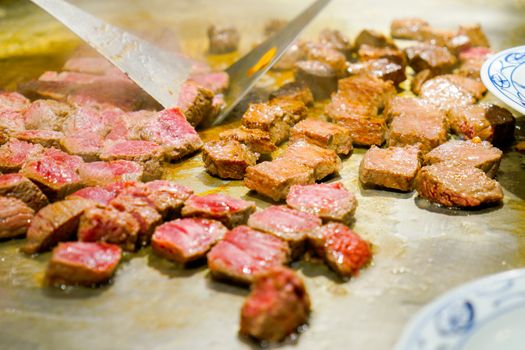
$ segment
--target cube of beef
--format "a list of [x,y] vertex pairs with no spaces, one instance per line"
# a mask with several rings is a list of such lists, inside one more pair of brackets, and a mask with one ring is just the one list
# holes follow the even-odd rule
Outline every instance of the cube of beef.
[[221,222],[230,229],[236,226],[244,224],[247,222],[248,218],[255,210],[255,203],[250,201],[246,201],[221,194],[208,194],[210,195],[198,196],[194,195],[189,198],[182,209],[182,217],[197,217],[217,220]]
[[357,205],[357,201],[354,195],[346,189],[342,183],[338,182],[339,183],[303,185],[296,185],[292,186],[286,199],[286,203],[291,207],[297,210],[316,215],[326,221],[338,221],[349,224],[353,218]]
[[391,36],[397,39],[420,40],[420,31],[422,27],[430,26],[428,22],[422,19],[418,18],[400,18],[392,20],[390,28]]
[[457,75],[440,75],[425,82],[421,87],[420,96],[444,111],[448,111],[457,106],[465,106],[473,104],[483,96],[487,90],[483,84],[476,80]]
[[341,161],[334,150],[322,148],[313,144],[311,144],[303,140],[298,140],[298,141],[290,145],[285,151],[281,157],[306,166],[310,168],[314,171],[314,176],[316,180],[320,180],[330,175],[338,173],[341,167]]
[[405,53],[401,50],[397,48],[389,47],[380,47],[370,46],[365,44],[360,47],[357,53],[358,57],[361,62],[374,61],[380,59],[386,59],[390,62],[395,63],[400,66],[404,69],[407,63],[407,59]]
[[0,91],[0,113],[10,112],[22,112],[31,105],[31,101],[24,96],[16,92]]
[[410,116],[416,119],[421,115],[427,114],[432,115],[438,115],[442,116],[445,114],[439,110],[427,101],[422,99],[413,97],[405,96],[397,96],[391,99],[390,99],[383,112],[384,115],[389,123],[395,118],[399,116]]
[[207,32],[209,43],[209,53],[214,54],[223,54],[235,51],[237,50],[239,45],[240,39],[240,35],[238,31],[235,27],[231,26],[218,27],[213,25],[208,28]]
[[426,81],[431,79],[440,74],[438,74],[434,72],[429,69],[424,69],[415,74],[415,75],[412,80],[411,85],[411,90],[414,94],[419,95],[421,94],[421,89],[423,85]]
[[228,231],[226,227],[219,222],[214,220],[194,218],[188,218],[171,221],[157,227],[152,238],[152,248],[155,253],[169,260],[184,264],[203,258],[208,252]]
[[191,126],[195,127],[208,118],[212,111],[212,103],[214,95],[212,91],[191,80],[187,80],[182,86],[179,95],[178,106],[183,112],[186,119]]
[[284,120],[285,113],[281,107],[267,103],[258,103],[254,104],[251,104],[242,117],[242,123],[244,127],[251,129],[259,129],[270,133],[272,143],[279,144],[288,139],[290,127]]
[[329,149],[334,150],[337,154],[346,155],[350,154],[353,148],[352,145],[352,140],[348,129],[340,125],[331,123],[321,120],[310,118],[297,123],[291,130],[290,135],[290,142],[293,143],[301,139],[318,146]]
[[254,153],[245,145],[235,140],[219,140],[207,142],[204,146],[202,156],[206,169],[210,174],[223,179],[243,179],[245,174],[246,168],[256,164],[258,156]]
[[27,204],[17,198],[0,196],[0,240],[1,240],[23,236],[26,232],[34,216],[34,210],[30,208]]
[[269,103],[270,105],[279,107],[284,111],[283,119],[288,125],[292,126],[299,122],[307,117],[307,109],[305,105],[302,101],[294,99],[290,97],[279,97],[272,99]]
[[[368,117],[361,115],[337,115],[333,117],[334,114],[331,111],[332,115],[331,117],[334,122],[346,128],[350,133],[353,143],[362,146],[381,145],[385,142],[386,123],[385,119],[381,117]],[[337,101],[333,97],[332,102]]]
[[90,134],[86,133],[79,137],[65,137],[60,140],[60,145],[63,150],[68,154],[80,156],[84,161],[88,162],[92,162],[100,159],[100,153],[103,146],[103,138],[96,134]]
[[143,184],[149,192],[148,198],[153,204],[156,210],[165,218],[171,218],[175,216],[179,216],[186,200],[188,200],[193,193],[193,190],[187,187],[178,184],[172,181],[162,180],[156,180]]
[[25,130],[23,118],[20,112],[12,111],[0,111],[0,145],[8,141],[12,134]]
[[307,322],[311,309],[310,299],[303,281],[290,269],[282,267],[275,267],[256,278],[253,284],[251,293],[244,302],[241,310],[240,333],[261,341],[278,342],[295,332],[299,327]]
[[90,242],[104,242],[119,245],[123,250],[130,251],[134,251],[137,247],[137,241],[140,225],[131,213],[122,212],[110,207],[94,207],[86,210],[80,218],[77,236],[79,241]]
[[313,106],[313,96],[311,91],[307,85],[302,82],[298,82],[294,81],[283,85],[278,89],[272,92],[269,97],[271,100],[276,98],[285,97],[300,101],[301,101],[307,106]]
[[292,43],[288,49],[281,57],[272,67],[273,70],[283,71],[284,70],[290,70],[294,68],[297,62],[305,59],[307,52],[306,47],[306,43],[302,41],[297,41]]
[[307,56],[307,60],[317,61],[322,62],[329,65],[333,70],[338,77],[344,77],[346,74],[346,57],[344,54],[328,45],[326,45],[319,43],[310,43],[306,45]]
[[53,148],[49,148],[35,158],[25,163],[21,170],[22,174],[37,184],[42,190],[51,200],[56,199],[60,199],[77,190],[82,187],[81,177],[78,174],[78,169],[83,163],[82,158],[69,155],[59,150]]
[[15,173],[11,174],[0,175],[0,196],[16,198],[22,201],[35,211],[37,211],[45,206],[49,203],[48,199],[36,185],[27,178],[20,174]]
[[457,43],[453,42],[457,39],[457,34],[453,31],[437,28],[430,26],[425,26],[420,29],[420,40],[427,44],[433,45],[441,47],[446,47],[450,49],[457,48]]
[[337,223],[329,223],[316,230],[310,237],[310,242],[318,254],[323,258],[330,268],[343,277],[349,277],[356,276],[360,269],[366,265],[371,261],[372,255],[370,244],[359,236],[358,234],[343,224]]
[[261,211],[259,211],[251,215],[248,221],[248,226],[260,231],[266,232],[282,239],[288,243],[290,248],[292,257],[296,259],[302,255],[305,249],[305,245],[307,234],[322,225],[322,220],[315,215],[293,209],[281,205],[279,206],[271,206]]
[[255,278],[273,267],[284,265],[289,259],[289,249],[286,242],[274,236],[254,230],[246,226],[239,226],[225,234],[224,238],[211,249],[207,256],[208,260],[208,266],[213,277],[220,279],[224,279],[243,284],[250,284]]
[[354,42],[354,45],[357,50],[363,45],[367,44],[366,45],[378,47],[396,47],[392,40],[381,33],[374,30],[364,29],[357,36]]
[[230,83],[229,80],[230,79],[228,73],[222,71],[212,72],[192,73],[189,78],[201,86],[209,90],[215,94],[223,93],[227,91]]
[[140,181],[143,176],[143,166],[137,162],[122,160],[116,160],[107,162],[101,161],[99,162],[85,163],[80,166],[78,171],[84,185],[89,186],[99,186],[121,181]]
[[72,199],[85,199],[93,201],[103,206],[107,206],[117,195],[113,192],[101,187],[86,187],[71,194],[66,197],[67,200]]
[[406,80],[405,68],[399,64],[391,61],[385,58],[380,58],[382,59],[369,60],[362,62],[350,64],[348,67],[348,71],[350,75],[369,73],[378,78],[388,81],[392,81],[395,86]]
[[406,47],[405,52],[410,66],[417,72],[428,69],[437,74],[442,74],[450,72],[453,69],[457,62],[456,58],[446,47],[438,46],[426,43],[421,43],[407,48]]
[[52,100],[38,100],[31,103],[31,105],[24,111],[23,115],[26,129],[33,130],[48,130],[61,131],[65,120],[73,112],[73,108],[70,105]]
[[231,129],[220,133],[220,138],[227,141],[230,140],[234,140],[246,145],[251,151],[256,153],[263,154],[270,153],[278,149],[273,141],[271,135],[269,132],[258,129],[250,129],[242,126],[237,128]]
[[482,140],[486,140],[498,146],[503,146],[507,145],[513,140],[516,121],[511,112],[506,109],[496,105],[486,104],[476,104],[478,105],[458,106],[451,108],[448,112],[448,121],[453,132],[466,138],[470,139],[478,137]]
[[452,162],[444,162],[423,167],[419,172],[415,181],[415,188],[420,196],[436,203],[449,207],[477,207],[483,205],[493,205],[501,202],[503,198],[503,193],[500,184],[486,175],[482,170],[469,165],[462,165]]
[[82,242],[70,242],[59,244],[53,251],[52,256],[46,271],[46,278],[49,284],[58,286],[61,285],[77,285],[92,286],[107,282],[111,279],[118,264],[121,258],[121,249],[115,245],[104,243]]
[[306,85],[311,91],[315,100],[321,100],[329,98],[331,94],[337,90],[337,82],[338,78],[337,74],[330,65],[316,60],[308,60],[304,61],[298,61],[295,65],[296,71],[295,76],[295,80]]
[[27,242],[22,248],[23,253],[31,254],[43,252],[52,248],[60,242],[70,240],[74,238],[78,227],[79,219],[85,210],[96,205],[94,201],[83,199],[77,199],[73,200],[68,200],[60,201],[50,204],[37,212],[28,229],[27,234]]
[[247,168],[244,182],[245,186],[276,201],[278,201],[285,198],[291,186],[298,184],[303,185],[315,183],[314,173],[313,169],[292,159],[282,158],[272,161],[266,161]]
[[411,191],[413,188],[414,180],[420,168],[421,156],[421,152],[418,146],[396,147],[391,147],[383,149],[372,146],[365,154],[361,162],[359,170],[359,178],[362,184],[366,186],[386,188],[402,191]]
[[484,47],[488,48],[490,45],[488,39],[486,35],[479,24],[475,24],[477,25],[460,26],[458,32],[459,35],[464,35],[468,37],[470,46],[473,47]]
[[166,156],[170,160],[177,160],[198,151],[202,147],[203,143],[195,129],[188,123],[180,109],[176,108],[172,108],[157,113],[142,129],[140,134],[142,139],[147,141],[159,143],[164,148]]
[[497,148],[492,146],[489,142],[485,141],[473,140],[464,141],[458,140],[451,140],[434,149],[425,155],[424,160],[425,164],[432,164],[444,162],[454,162],[479,168],[487,173],[487,176],[494,177],[497,173],[502,156],[502,151]]
[[0,172],[7,173],[16,172],[20,170],[24,163],[30,159],[38,156],[38,154],[42,153],[44,149],[41,145],[29,143],[12,138],[8,140],[8,142],[0,146]]
[[320,32],[319,37],[319,41],[322,45],[327,46],[340,52],[346,57],[350,57],[353,47],[349,39],[345,36],[339,30],[335,30],[326,28]]
[[51,147],[60,148],[60,141],[64,136],[61,132],[46,130],[26,130],[22,131],[18,131],[11,134],[12,137],[18,139],[18,140],[41,145],[47,148]]
[[99,138],[103,138],[110,132],[112,128],[117,127],[119,123],[124,123],[124,119],[130,118],[132,115],[126,115],[125,112],[115,107],[109,108],[104,108],[92,106],[80,106],[75,109],[65,120],[62,126],[61,130],[66,136],[71,137],[82,138],[91,137],[91,135],[95,135]]

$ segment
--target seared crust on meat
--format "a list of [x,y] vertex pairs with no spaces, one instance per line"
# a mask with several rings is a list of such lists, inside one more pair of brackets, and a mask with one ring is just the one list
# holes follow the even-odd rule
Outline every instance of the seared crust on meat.
[[258,157],[256,154],[249,150],[249,148],[235,140],[220,140],[207,142],[204,146],[202,156],[206,169],[210,174],[225,179],[243,179],[247,167],[255,165]]

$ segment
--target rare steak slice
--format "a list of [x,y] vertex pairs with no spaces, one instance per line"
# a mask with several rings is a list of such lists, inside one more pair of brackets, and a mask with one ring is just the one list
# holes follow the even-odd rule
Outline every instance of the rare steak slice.
[[443,74],[448,73],[453,69],[457,62],[456,57],[445,47],[435,45],[427,43],[420,43],[416,45],[406,48],[405,52],[410,66],[417,72],[427,69],[437,74]]
[[461,64],[457,71],[457,74],[469,77],[475,79],[480,80],[480,74],[481,68],[483,64],[489,56],[493,53],[490,49],[483,47],[472,47],[462,51],[459,56]]
[[277,342],[292,334],[301,326],[307,323],[311,308],[310,299],[303,281],[290,269],[283,267],[276,267],[255,278],[251,293],[244,302],[241,310],[240,333],[261,341]]
[[366,186],[393,189],[401,191],[411,191],[413,188],[414,180],[420,168],[421,156],[419,145],[414,146],[398,147],[391,147],[383,149],[373,146],[366,152],[361,162],[359,170],[359,178],[362,184]]
[[83,164],[83,159],[77,156],[72,156],[59,150],[50,147],[37,157],[25,163],[22,168],[21,173],[28,178],[37,184],[50,199],[60,199],[77,190],[82,187],[80,176],[78,174],[79,167]]
[[0,111],[0,145],[8,141],[12,134],[25,130],[24,121],[23,123],[23,118],[20,112],[12,111]]
[[189,198],[182,209],[182,213],[183,217],[197,217],[217,220],[221,222],[230,229],[238,225],[246,224],[249,216],[255,211],[255,203],[250,201],[246,201],[228,196],[223,194],[208,194],[210,195],[198,196],[194,195]]
[[41,145],[47,148],[51,147],[60,148],[60,141],[64,136],[61,132],[48,130],[25,130],[23,131],[18,131],[11,134],[12,137],[23,141]]
[[79,190],[67,196],[66,199],[84,199],[91,200],[101,205],[106,206],[116,197],[115,193],[102,187],[86,187]]
[[239,45],[240,39],[240,35],[238,31],[235,27],[231,26],[218,27],[214,25],[208,27],[207,31],[209,42],[209,53],[214,54],[223,54],[235,51],[237,50]]
[[29,143],[24,141],[22,141],[12,138],[0,147],[0,172],[7,173],[16,172],[20,170],[23,165],[28,159],[33,158],[43,151],[44,149],[41,145]]
[[179,101],[178,105],[187,120],[191,126],[195,127],[201,124],[204,120],[208,119],[212,111],[212,105],[214,94],[213,92],[194,81],[188,79],[182,86],[179,95]]
[[498,170],[503,152],[486,141],[472,140],[463,141],[461,140],[451,140],[434,149],[425,155],[424,160],[425,164],[433,164],[443,162],[456,162],[464,165],[468,165],[476,167],[486,172],[489,177],[494,177]]
[[248,221],[249,226],[257,230],[269,233],[286,241],[290,247],[292,258],[299,258],[305,250],[305,244],[308,233],[321,226],[321,219],[315,215],[289,208],[283,205],[271,206],[261,211],[259,211],[251,215]]
[[24,111],[23,115],[26,129],[62,131],[62,126],[69,115],[73,112],[73,108],[67,104],[52,100],[36,100]]
[[30,208],[27,204],[20,200],[12,197],[4,197],[0,196],[0,240],[18,237],[25,234],[34,216],[34,210]]
[[135,251],[137,247],[137,242],[140,225],[131,213],[122,212],[110,207],[94,207],[85,210],[80,219],[77,235],[79,241],[92,242],[104,242],[119,245],[124,251]]
[[60,242],[73,239],[77,230],[80,217],[86,209],[92,207],[97,204],[91,200],[81,199],[67,200],[56,202],[45,207],[37,212],[28,229],[27,234],[27,244],[21,248],[23,252],[29,254],[39,253],[49,250]]
[[283,85],[278,89],[272,92],[269,97],[271,100],[276,98],[285,97],[300,101],[301,101],[307,106],[312,106],[314,101],[312,93],[308,86],[304,83],[294,81]]
[[312,93],[315,100],[321,100],[329,98],[332,92],[336,92],[338,78],[337,74],[329,64],[315,60],[306,60],[302,61],[298,61],[295,65],[296,71],[295,76],[295,80],[301,83],[306,84]]
[[366,265],[371,261],[372,255],[370,244],[359,236],[358,234],[343,224],[337,223],[329,223],[316,230],[310,237],[310,242],[318,254],[323,257],[328,266],[338,274],[345,278],[356,276],[360,269]]
[[413,78],[411,82],[411,90],[414,94],[419,95],[421,94],[421,89],[423,85],[426,81],[431,79],[438,75],[439,75],[429,69],[425,69],[420,71],[413,77]]
[[290,191],[286,199],[286,203],[291,207],[297,210],[316,215],[325,221],[339,221],[348,224],[352,221],[357,205],[357,201],[353,193],[347,190],[341,182],[327,184],[297,185],[291,187]]
[[57,286],[64,285],[77,285],[92,286],[108,282],[111,278],[121,258],[121,249],[116,245],[104,243],[84,242],[68,242],[59,244],[52,252],[52,256],[46,271],[46,278],[49,284]]
[[210,174],[223,179],[243,179],[247,167],[255,165],[258,158],[258,155],[254,153],[245,145],[235,140],[214,140],[206,143],[203,148],[202,157],[206,169]]
[[36,185],[27,178],[22,175],[17,173],[0,175],[0,196],[16,198],[26,203],[31,208],[36,211],[44,207],[49,203],[48,199]]
[[277,150],[277,147],[273,141],[270,133],[259,129],[250,129],[242,126],[237,128],[227,130],[220,133],[220,138],[224,140],[234,140],[244,144],[252,151],[256,153],[263,154],[267,154]]
[[100,159],[100,153],[104,143],[102,137],[94,133],[83,133],[80,137],[70,136],[63,137],[60,141],[60,147],[68,154],[80,156],[83,160],[87,162],[91,162],[96,161]]
[[443,162],[423,167],[418,174],[415,181],[415,186],[417,191],[420,196],[436,203],[449,207],[477,207],[483,205],[493,205],[501,202],[503,198],[503,193],[501,187],[498,182],[490,178],[482,170],[469,165],[460,165],[456,163]]
[[284,110],[279,106],[266,103],[258,103],[254,104],[251,104],[242,117],[242,125],[247,128],[252,129],[258,129],[270,133],[272,143],[279,144],[288,139],[290,127],[288,123],[284,120],[285,114]]
[[315,182],[314,172],[312,168],[293,160],[285,158],[278,158],[277,160],[271,161],[266,161],[247,168],[244,183],[246,187],[270,198],[276,202],[285,198],[291,186],[298,184],[304,185],[311,184]]
[[165,218],[171,218],[175,216],[179,216],[186,200],[188,200],[193,193],[193,190],[185,186],[179,185],[173,181],[161,180],[157,180],[143,184],[149,191],[148,199],[152,202],[158,212]]
[[154,252],[161,256],[173,261],[184,264],[203,258],[206,254],[227,232],[227,228],[219,222],[214,220],[195,218],[186,218],[168,222],[157,227],[152,238],[152,248]]
[[0,91],[0,113],[9,112],[22,112],[31,105],[31,101],[24,96],[16,92]]
[[386,81],[390,81],[396,86],[402,82],[406,80],[405,67],[404,67],[396,62],[393,62],[385,58],[379,58],[381,59],[369,60],[363,62],[353,63],[348,66],[348,71],[350,75],[369,73],[376,77],[377,77]]
[[314,172],[314,176],[316,180],[320,180],[330,175],[338,173],[341,168],[341,160],[333,150],[320,147],[302,140],[298,140],[287,148],[283,154],[282,158],[290,160],[311,168]]
[[301,121],[292,128],[290,134],[290,142],[294,143],[295,142],[302,139],[312,144],[325,148],[333,150],[338,154],[343,155],[347,155],[351,153],[353,149],[351,136],[349,130],[341,125],[336,124],[317,119],[309,118],[308,119]]
[[213,277],[220,279],[224,279],[243,284],[249,284],[253,282],[256,277],[274,267],[283,265],[289,261],[289,249],[287,243],[279,238],[269,234],[254,230],[247,226],[240,226],[226,233],[223,239],[215,245],[207,255],[208,263],[209,268]]
[[106,162],[102,161],[82,164],[79,169],[79,174],[85,186],[99,186],[121,181],[140,181],[143,176],[143,166],[139,163],[131,161],[120,160]]
[[390,28],[391,36],[397,39],[421,40],[420,30],[424,27],[430,26],[428,22],[422,19],[418,18],[401,18],[392,20]]

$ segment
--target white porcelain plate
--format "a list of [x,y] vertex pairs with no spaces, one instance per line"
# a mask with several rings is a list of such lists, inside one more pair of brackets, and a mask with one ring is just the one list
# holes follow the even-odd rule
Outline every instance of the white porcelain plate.
[[519,46],[499,52],[489,57],[482,67],[481,72],[481,79],[489,91],[512,108],[525,115],[525,46]]
[[422,309],[409,324],[396,345],[396,350],[493,350],[497,349],[514,350],[525,350],[525,269],[518,269],[490,276],[461,286],[444,295]]

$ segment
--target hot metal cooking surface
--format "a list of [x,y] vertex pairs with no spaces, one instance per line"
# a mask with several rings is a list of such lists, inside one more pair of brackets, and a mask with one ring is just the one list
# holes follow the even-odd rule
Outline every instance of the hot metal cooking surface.
[[[374,263],[354,279],[343,283],[323,265],[305,262],[294,265],[305,280],[314,306],[309,328],[299,339],[297,345],[287,344],[281,348],[318,349],[388,349],[392,347],[406,322],[420,307],[448,289],[472,279],[500,271],[525,266],[525,157],[515,152],[505,154],[498,177],[506,193],[502,207],[476,211],[444,211],[417,199],[415,195],[363,189],[358,185],[357,172],[364,150],[358,149],[344,162],[339,180],[355,193],[359,202],[354,229],[374,243]],[[49,253],[31,259],[17,252],[24,240],[0,242],[0,349],[249,349],[254,346],[237,338],[240,307],[248,290],[213,281],[204,267],[185,269],[152,254],[150,248],[125,258],[111,285],[96,289],[75,288],[60,290],[41,287]],[[354,37],[359,29],[368,27],[386,31],[391,18],[410,15],[422,16],[436,26],[451,27],[463,23],[482,22],[496,50],[515,44],[525,28],[521,21],[525,12],[525,3],[521,1],[427,1],[416,4],[400,1],[393,8],[389,1],[345,2],[334,2],[309,30],[311,36],[325,26],[335,27]],[[253,16],[261,24],[253,31],[244,30],[255,20],[243,12],[247,2],[239,0],[227,2],[216,10],[212,1],[140,1],[112,2],[74,1],[95,13],[104,14],[119,13],[120,24],[138,23],[141,31],[150,23],[185,31],[180,34],[184,50],[202,53],[206,48],[205,27],[212,22],[238,24],[244,34],[245,47],[258,38],[265,20],[271,17],[287,17],[280,1],[250,4]],[[24,4],[16,11],[0,10],[0,51],[3,85],[11,86],[25,77],[37,76],[44,69],[57,69],[73,46],[72,37],[44,15],[37,15],[32,7]],[[222,192],[255,201],[261,208],[270,204],[247,191],[240,181],[223,181],[207,175],[198,156],[167,166],[167,177],[191,187],[198,193]],[[211,139],[230,124],[200,133],[204,139]],[[305,5],[298,0],[286,2],[292,15]],[[288,77],[269,76],[262,84],[271,85]],[[40,33],[37,40],[28,41],[29,33]],[[523,118],[519,122],[522,131],[525,126]],[[261,6],[261,10],[254,13],[254,6]],[[24,56],[11,59],[18,52]]]

